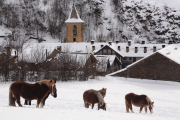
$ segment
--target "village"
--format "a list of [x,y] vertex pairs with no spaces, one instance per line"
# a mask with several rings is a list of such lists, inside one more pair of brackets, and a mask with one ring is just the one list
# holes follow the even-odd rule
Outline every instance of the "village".
[[[0,65],[1,81],[13,81],[17,79],[25,80],[36,81],[43,79],[53,79],[65,81],[70,80],[86,80],[89,78],[94,78],[97,76],[104,76],[110,74],[117,76],[126,77],[138,78],[145,79],[158,79],[163,80],[178,81],[179,79],[178,70],[179,72],[179,44],[174,44],[172,40],[170,40],[165,43],[158,44],[156,43],[148,43],[144,40],[139,43],[134,43],[134,41],[129,39],[124,43],[119,42],[119,40],[112,41],[106,42],[96,42],[96,40],[90,40],[90,42],[84,42],[83,35],[83,25],[84,21],[80,17],[76,8],[74,4],[73,5],[69,17],[65,22],[66,26],[66,37],[67,41],[64,43],[23,43],[20,49],[12,45],[14,41],[9,41],[10,42],[1,46],[1,52],[0,57],[1,63]],[[0,37],[1,41],[7,41],[11,35],[12,37],[12,32],[6,28],[2,29]],[[28,39],[33,41],[33,36]],[[137,63],[138,67],[134,67]],[[150,71],[154,71],[150,74],[149,73]],[[125,68],[122,72],[121,70]]]

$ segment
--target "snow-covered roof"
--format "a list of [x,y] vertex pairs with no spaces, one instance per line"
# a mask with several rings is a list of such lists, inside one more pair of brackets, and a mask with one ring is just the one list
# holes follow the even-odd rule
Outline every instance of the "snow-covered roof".
[[179,64],[180,64],[180,47],[177,45],[173,45],[173,44],[169,46],[164,48],[164,49],[159,50],[158,53],[159,53],[170,59],[175,62]]
[[[119,54],[124,57],[144,57],[153,53],[153,47],[156,47],[156,50],[159,50],[163,48],[162,46],[165,45],[165,47],[169,45],[170,44],[133,44],[132,41],[130,46],[129,47],[127,43],[112,43],[111,45],[107,44],[109,47]],[[129,49],[129,52],[126,52],[126,47],[130,48]],[[137,47],[137,53],[135,53],[135,47]],[[146,46],[147,52],[144,52],[144,49]],[[96,51],[93,52],[96,53],[100,50],[96,50]],[[118,50],[118,46],[120,46],[120,50]]]
[[82,18],[79,17],[79,15],[76,8],[74,4],[73,5],[71,11],[69,15],[69,18],[64,22],[67,23],[84,23],[84,21],[80,19]]

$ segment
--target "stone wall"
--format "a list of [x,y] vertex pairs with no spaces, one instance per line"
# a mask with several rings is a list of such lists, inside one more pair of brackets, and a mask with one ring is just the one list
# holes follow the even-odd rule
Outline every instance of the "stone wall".
[[129,77],[132,78],[148,79],[161,80],[176,81],[180,81],[180,65],[175,62],[164,56],[159,53],[156,53],[139,62],[133,65],[129,68],[128,69],[114,75],[113,76]]

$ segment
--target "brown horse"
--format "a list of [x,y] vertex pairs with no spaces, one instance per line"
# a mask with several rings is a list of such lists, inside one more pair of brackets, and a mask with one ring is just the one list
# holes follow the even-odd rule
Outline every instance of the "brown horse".
[[106,89],[104,88],[98,91],[91,89],[84,92],[83,96],[84,104],[86,108],[89,108],[89,105],[93,104],[92,105],[92,110],[94,108],[94,104],[97,103],[98,103],[98,110],[101,109],[106,110],[106,103],[104,102],[104,98],[106,94]]
[[129,114],[129,109],[134,113],[133,109],[132,108],[132,104],[137,107],[140,107],[140,114],[141,112],[144,106],[145,109],[146,114],[147,112],[147,108],[149,105],[149,109],[152,114],[153,112],[153,110],[154,102],[151,102],[150,98],[148,96],[144,95],[137,95],[133,93],[128,93],[130,94],[126,94],[125,97],[126,110]]
[[27,100],[30,100],[37,99],[37,106],[35,107],[39,107],[40,102],[41,103],[41,107],[43,107],[43,102],[45,95],[46,97],[49,92],[50,92],[52,96],[55,92],[56,88],[55,83],[56,85],[56,81],[50,80],[44,80],[40,81],[34,84],[30,84],[22,81],[17,81],[11,84],[9,90],[9,105],[11,106],[15,106],[15,102],[16,100],[18,104],[21,108],[22,106],[20,102],[20,96]]

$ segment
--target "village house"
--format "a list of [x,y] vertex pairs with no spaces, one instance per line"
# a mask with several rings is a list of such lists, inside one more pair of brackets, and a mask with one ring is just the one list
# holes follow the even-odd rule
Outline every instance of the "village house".
[[180,74],[179,76],[180,70],[180,48],[178,45],[174,45],[172,44],[147,56],[139,60],[128,66],[124,69],[118,71],[111,74],[109,75],[116,76],[131,78],[150,79],[157,80],[166,80],[175,81],[180,80]]

